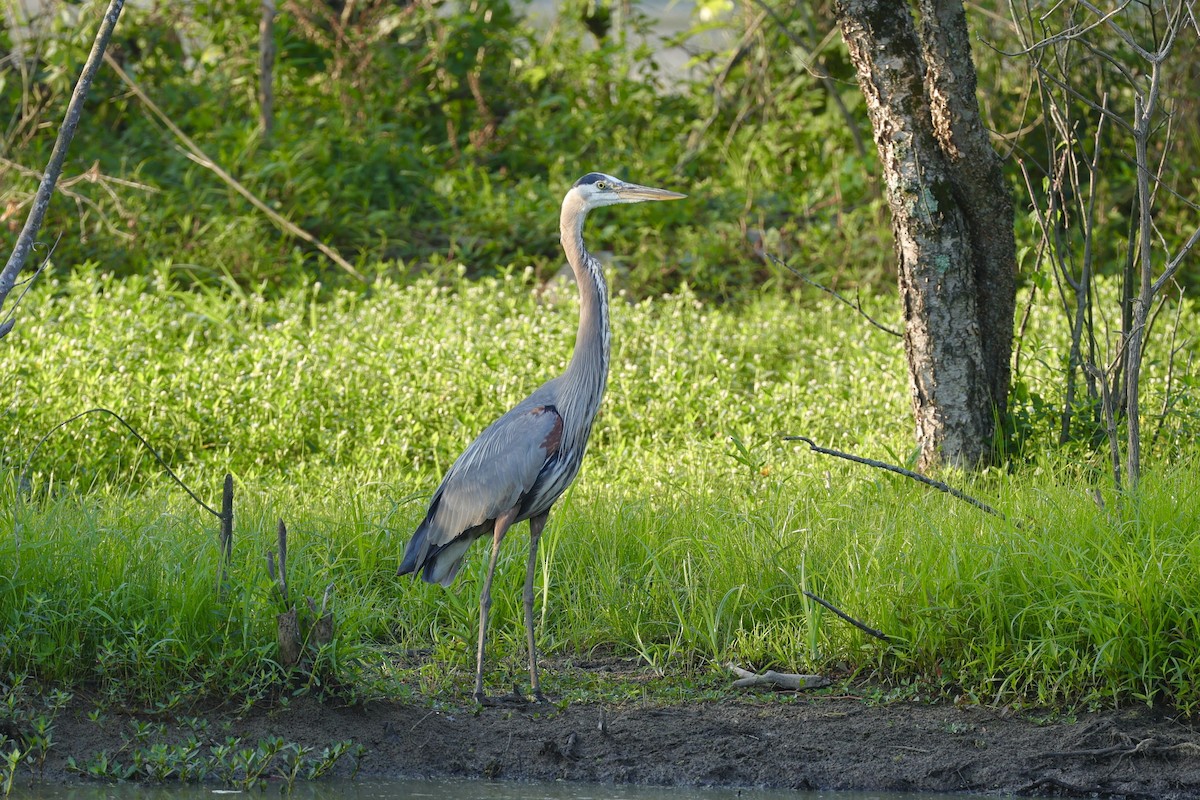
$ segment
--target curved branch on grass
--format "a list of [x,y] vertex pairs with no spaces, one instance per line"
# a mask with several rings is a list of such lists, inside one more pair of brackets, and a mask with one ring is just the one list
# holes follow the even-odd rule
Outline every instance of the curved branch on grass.
[[871,627],[847,614],[827,601],[807,590],[802,590],[803,594],[832,612],[840,618],[858,628],[872,637],[885,641],[889,641],[888,635],[877,629]]
[[174,473],[163,458],[145,438],[117,413],[105,408],[93,408],[79,413],[56,425],[39,440],[22,467],[18,484],[18,497],[28,482],[28,471],[41,446],[56,432],[69,424],[90,414],[106,414],[112,416],[134,436],[151,454],[160,464],[172,480],[177,484],[201,507],[219,519],[223,519],[222,514],[205,503]]
[[[1004,513],[977,499],[943,482],[895,465],[819,446],[812,440],[806,436],[789,435],[782,437],[786,441],[801,441],[808,445],[812,451],[900,474],[944,492],[966,502],[987,513],[1008,521],[1008,517]],[[1019,527],[1019,523],[1013,523]]]

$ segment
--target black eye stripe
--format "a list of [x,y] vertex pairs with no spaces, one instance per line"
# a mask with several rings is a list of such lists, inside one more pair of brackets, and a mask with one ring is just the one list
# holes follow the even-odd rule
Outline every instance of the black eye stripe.
[[592,172],[585,175],[575,182],[574,186],[590,185],[594,185],[601,189],[610,188],[611,182],[607,176],[601,173]]

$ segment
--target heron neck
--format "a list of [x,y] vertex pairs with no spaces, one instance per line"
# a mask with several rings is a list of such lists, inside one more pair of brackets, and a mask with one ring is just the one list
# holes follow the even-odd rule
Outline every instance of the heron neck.
[[590,427],[590,419],[596,412],[606,384],[610,353],[610,331],[608,313],[607,287],[600,264],[585,248],[582,235],[583,225],[586,214],[581,201],[572,196],[564,202],[560,226],[562,245],[578,286],[580,303],[579,324],[573,355],[564,375],[566,386],[575,393]]

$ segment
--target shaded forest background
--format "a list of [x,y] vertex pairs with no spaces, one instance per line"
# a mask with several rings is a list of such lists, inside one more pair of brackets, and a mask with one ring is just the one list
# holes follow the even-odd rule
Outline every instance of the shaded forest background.
[[[691,53],[685,70],[663,68],[655,13],[639,4],[563,3],[558,14],[531,24],[523,3],[283,2],[276,18],[273,129],[265,132],[259,117],[260,3],[244,0],[128,6],[109,52],[148,98],[215,161],[280,213],[340,253],[367,277],[465,269],[474,275],[532,266],[539,278],[550,278],[561,266],[553,208],[570,181],[593,168],[689,192],[692,202],[624,216],[592,234],[619,255],[617,287],[640,297],[689,285],[703,297],[730,299],[761,290],[765,282],[796,282],[768,258],[780,256],[814,281],[892,290],[894,260],[869,124],[829,3],[698,4],[692,28],[668,41]],[[282,231],[187,151],[115,70],[100,73],[42,238],[58,237],[53,259],[59,270],[88,265],[120,276],[168,269],[183,282],[224,277],[255,288],[352,279],[313,248]],[[0,34],[1,226],[15,237],[50,147],[103,4],[57,6],[36,39],[23,39],[11,24]],[[1023,281],[1039,281],[1034,224],[1021,167],[1043,175],[1056,147],[1043,133],[1043,109],[1007,3],[969,3],[984,115],[1013,178]],[[1196,47],[1178,47],[1170,62],[1173,163],[1157,224],[1166,236],[1185,236],[1200,176],[1200,101],[1194,91],[1200,68]],[[1101,272],[1120,272],[1137,178],[1131,160],[1109,160],[1099,192],[1096,264]],[[1101,97],[1118,113],[1133,102],[1109,60],[1081,58],[1070,67],[1084,98]],[[1195,284],[1195,259],[1182,270],[1180,285]],[[1151,3],[1141,17],[1148,30],[1156,23]],[[1119,54],[1125,44],[1112,36],[1106,45]]]

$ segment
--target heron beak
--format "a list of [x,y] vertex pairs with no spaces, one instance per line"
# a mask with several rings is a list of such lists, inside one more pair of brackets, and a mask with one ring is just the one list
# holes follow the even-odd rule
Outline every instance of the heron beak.
[[686,195],[662,189],[627,183],[623,183],[613,189],[622,202],[628,202],[657,201],[683,199]]

